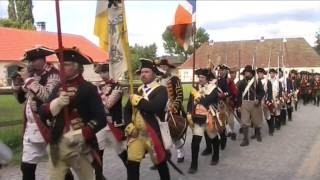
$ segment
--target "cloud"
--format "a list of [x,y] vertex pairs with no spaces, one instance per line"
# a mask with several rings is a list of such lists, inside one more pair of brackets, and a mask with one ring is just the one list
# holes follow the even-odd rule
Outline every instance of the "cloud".
[[240,17],[227,20],[215,20],[207,22],[202,25],[205,29],[223,29],[233,27],[243,27],[248,25],[249,24],[255,24],[259,25],[270,24],[276,24],[282,21],[288,21],[292,20],[296,21],[311,22],[320,21],[320,13],[319,9],[313,9],[307,8],[309,9],[304,9],[294,10],[283,12],[279,12],[271,14],[258,14],[254,15],[250,14],[244,15]]

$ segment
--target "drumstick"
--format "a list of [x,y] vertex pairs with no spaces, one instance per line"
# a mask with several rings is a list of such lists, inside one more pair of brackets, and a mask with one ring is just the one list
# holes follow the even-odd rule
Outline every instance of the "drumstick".
[[174,119],[171,111],[169,111],[170,114],[172,119],[175,126],[176,127],[177,127],[176,123]]

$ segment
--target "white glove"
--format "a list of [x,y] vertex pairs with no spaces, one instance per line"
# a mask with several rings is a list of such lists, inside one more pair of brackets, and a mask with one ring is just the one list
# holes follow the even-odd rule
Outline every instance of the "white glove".
[[58,115],[62,108],[70,103],[70,97],[68,93],[64,91],[61,91],[59,97],[51,101],[50,106],[50,110],[52,115],[54,116]]
[[79,130],[71,130],[62,136],[66,139],[69,146],[73,146],[80,145],[84,143],[84,138],[82,134],[82,129],[77,129]]

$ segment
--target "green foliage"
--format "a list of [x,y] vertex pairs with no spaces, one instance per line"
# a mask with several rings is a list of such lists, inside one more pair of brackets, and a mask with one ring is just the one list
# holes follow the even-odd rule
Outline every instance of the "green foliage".
[[129,59],[131,63],[131,66],[134,73],[139,67],[139,58],[155,59],[156,57],[157,47],[155,43],[152,44],[147,46],[143,46],[136,44],[133,46],[129,46]]
[[[176,42],[170,30],[170,28],[167,28],[162,35],[162,38],[164,42],[163,44],[165,51],[171,55],[175,54],[177,55],[184,56],[186,60],[187,58],[187,57],[193,53],[193,45],[191,46],[186,50]],[[195,42],[195,46],[196,50],[198,48],[204,43],[209,41],[209,35],[206,31],[205,29],[200,27],[200,28],[197,29]]]
[[315,42],[316,46],[314,48],[319,55],[320,55],[320,29],[317,33],[316,31],[316,35],[315,38],[316,36],[316,41]]
[[34,20],[32,10],[32,0],[9,0],[8,8],[8,12],[9,18],[7,19],[0,19],[0,27],[7,27],[23,29],[30,29],[34,30],[35,29],[34,24],[33,26]]

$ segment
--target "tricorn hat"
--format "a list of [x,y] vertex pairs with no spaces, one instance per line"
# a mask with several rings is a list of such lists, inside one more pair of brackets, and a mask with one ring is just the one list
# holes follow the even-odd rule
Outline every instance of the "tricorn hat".
[[250,72],[251,74],[255,74],[255,71],[251,65],[246,65],[243,71],[242,72],[243,75],[245,72]]
[[37,59],[41,58],[45,59],[46,56],[49,56],[55,53],[56,52],[52,49],[51,49],[43,46],[40,46],[33,48],[25,51],[24,56],[23,54],[23,59],[21,60],[26,61],[33,61]]
[[257,68],[257,73],[260,73],[267,74],[267,73],[264,68]]
[[278,73],[276,69],[272,68],[270,70],[269,68],[269,73]]
[[71,48],[69,48],[57,49],[56,52],[57,57],[59,58],[59,52],[63,51],[63,60],[66,61],[76,62],[83,65],[92,64],[93,62],[91,58],[89,56],[85,55],[79,51],[79,49],[75,47]]
[[202,75],[206,77],[209,81],[215,78],[214,74],[212,73],[210,69],[204,68],[199,68],[201,69],[197,69],[195,72],[195,74],[199,76],[200,75]]
[[138,74],[140,74],[142,69],[145,68],[153,69],[151,70],[157,74],[155,75],[162,75],[165,73],[161,71],[158,66],[159,62],[156,62],[159,60],[152,60],[144,58],[141,58],[139,59],[141,64],[139,69],[135,72]]
[[297,70],[293,69],[291,71],[290,69],[290,74],[298,74]]
[[166,65],[171,68],[176,68],[176,66],[172,64],[168,61],[169,60],[164,58],[162,59],[161,59],[158,65]]

